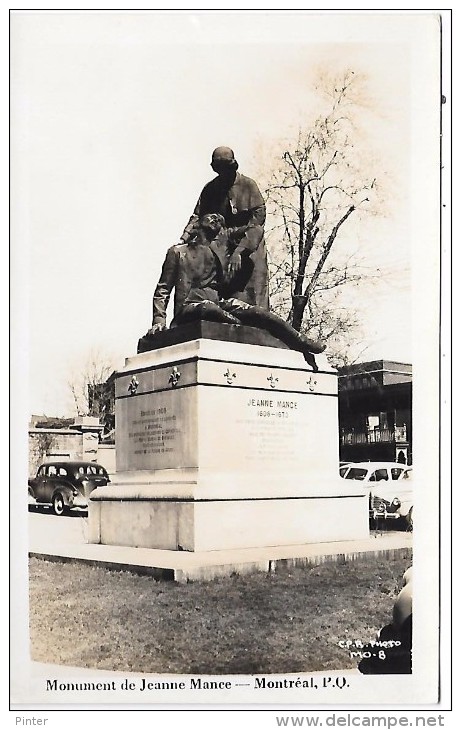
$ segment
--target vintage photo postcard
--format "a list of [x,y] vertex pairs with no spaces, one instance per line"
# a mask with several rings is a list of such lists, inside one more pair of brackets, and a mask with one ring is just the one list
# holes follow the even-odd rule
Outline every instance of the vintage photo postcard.
[[384,718],[412,711],[438,725],[451,702],[450,567],[449,297],[450,135],[450,11],[230,11],[19,10],[10,12],[12,360],[11,605],[11,705],[21,726],[49,711],[70,710],[292,709],[328,725],[363,724],[370,709]]

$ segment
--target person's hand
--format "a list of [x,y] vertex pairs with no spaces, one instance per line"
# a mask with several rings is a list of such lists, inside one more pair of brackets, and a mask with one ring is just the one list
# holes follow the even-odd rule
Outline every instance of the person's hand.
[[229,260],[229,265],[228,269],[230,278],[237,274],[240,270],[242,265],[240,253],[236,249],[231,256]]
[[166,328],[165,324],[160,323],[156,323],[148,330],[147,335],[147,336],[151,336],[156,334],[157,333],[166,329]]

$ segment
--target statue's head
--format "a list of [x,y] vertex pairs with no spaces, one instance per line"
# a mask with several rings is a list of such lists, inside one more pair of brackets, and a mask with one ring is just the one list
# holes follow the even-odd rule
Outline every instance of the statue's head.
[[228,147],[222,146],[215,149],[212,154],[211,167],[219,176],[227,176],[234,175],[239,166],[235,159],[233,150]]
[[208,213],[203,216],[200,220],[200,226],[207,234],[211,234],[215,237],[223,227],[225,223],[225,219],[221,214],[217,213]]

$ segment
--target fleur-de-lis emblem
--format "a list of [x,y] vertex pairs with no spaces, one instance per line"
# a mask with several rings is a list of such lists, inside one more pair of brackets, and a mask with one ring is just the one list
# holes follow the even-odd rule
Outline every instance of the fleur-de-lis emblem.
[[275,379],[272,373],[271,374],[267,379],[269,381],[270,385],[270,387],[274,389],[276,387],[276,383],[278,383],[278,377],[275,377]]
[[133,375],[130,382],[128,386],[128,390],[130,394],[131,395],[132,395],[136,394],[139,384],[139,382],[135,375]]
[[232,373],[230,372],[230,368],[228,367],[226,372],[223,374],[226,379],[227,383],[230,385],[232,385],[234,379],[236,379],[236,373]]
[[172,387],[176,387],[178,383],[181,376],[180,372],[176,366],[174,366],[171,373],[169,377],[169,381],[168,381],[171,385]]
[[315,387],[317,384],[317,380],[313,380],[311,375],[308,380],[306,382],[309,389],[312,393],[314,391]]

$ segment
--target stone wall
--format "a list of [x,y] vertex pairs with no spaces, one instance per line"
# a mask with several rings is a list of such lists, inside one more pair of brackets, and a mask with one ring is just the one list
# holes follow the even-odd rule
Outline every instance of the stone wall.
[[81,419],[70,428],[29,428],[29,476],[35,475],[38,467],[43,461],[56,460],[73,460],[98,461],[98,455],[99,435],[102,428],[96,418],[86,422]]

